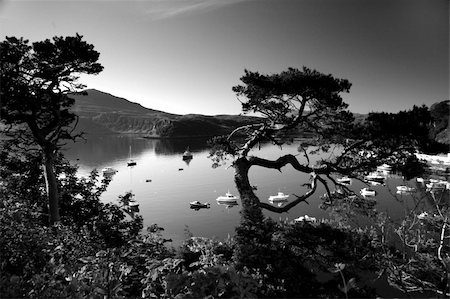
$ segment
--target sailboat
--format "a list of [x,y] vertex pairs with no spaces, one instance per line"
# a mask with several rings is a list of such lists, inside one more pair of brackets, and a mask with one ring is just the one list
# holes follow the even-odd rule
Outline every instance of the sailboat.
[[186,161],[186,160],[188,161],[192,159],[193,157],[192,153],[190,151],[188,146],[183,154],[182,159]]
[[135,166],[137,164],[131,157],[131,146],[130,144],[129,153],[129,161],[127,162],[127,166]]

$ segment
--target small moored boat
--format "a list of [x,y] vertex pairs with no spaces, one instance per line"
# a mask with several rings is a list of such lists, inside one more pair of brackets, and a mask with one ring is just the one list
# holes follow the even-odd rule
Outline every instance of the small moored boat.
[[188,147],[183,154],[182,157],[183,160],[189,160],[193,158],[193,156],[191,152],[189,151],[189,147]]
[[301,216],[293,220],[298,223],[299,222],[305,222],[316,223],[317,221],[318,220],[314,217],[311,217],[307,215],[303,216]]
[[230,193],[231,192],[228,192],[224,195],[226,196],[220,196],[215,200],[219,203],[225,203],[230,204],[237,203],[238,198]]
[[364,196],[374,196],[376,195],[376,191],[372,189],[367,188],[363,188],[360,190],[360,194]]
[[109,176],[113,175],[119,171],[117,170],[112,167],[106,167],[102,169],[102,172],[104,176]]
[[210,206],[210,204],[208,203],[202,203],[198,201],[192,201],[194,202],[190,202],[190,208],[194,209],[209,208]]
[[135,201],[132,201],[128,203],[128,206],[131,207],[138,207],[139,205],[139,203]]
[[410,187],[403,185],[398,186],[396,187],[397,191],[404,192],[414,192],[416,189],[412,187]]
[[426,218],[427,216],[428,218],[428,214],[427,212],[423,212],[418,215],[417,216],[418,219],[422,220]]
[[370,174],[365,176],[365,179],[368,181],[374,181],[383,182],[385,178],[386,177],[381,174],[377,172],[373,172],[375,173],[370,173]]
[[416,181],[420,183],[424,183],[427,181],[425,179],[421,177],[418,177],[417,176]]
[[388,164],[383,164],[379,166],[377,166],[377,171],[381,171],[388,172],[392,170],[392,166]]
[[430,182],[426,184],[427,190],[428,191],[435,191],[444,190],[450,188],[450,183],[445,181],[441,181],[433,182],[432,183],[430,179]]
[[341,184],[347,185],[351,185],[352,181],[352,179],[346,176],[345,177],[339,178],[338,177],[336,181]]
[[284,202],[288,200],[289,195],[286,195],[282,192],[278,192],[278,194],[276,195],[269,196],[268,200],[271,202]]
[[127,166],[135,166],[137,163],[130,157],[132,157],[131,154],[131,145],[129,148],[129,161],[127,162]]

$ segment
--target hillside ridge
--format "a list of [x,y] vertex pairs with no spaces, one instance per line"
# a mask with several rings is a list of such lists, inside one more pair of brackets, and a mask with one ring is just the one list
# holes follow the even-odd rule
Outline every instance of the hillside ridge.
[[[91,134],[138,134],[143,137],[156,138],[207,137],[228,134],[237,127],[261,121],[261,118],[239,115],[212,115],[192,114],[178,115],[148,108],[124,98],[118,97],[106,92],[93,89],[86,90],[87,95],[70,95],[75,99],[75,103],[71,110],[79,116],[78,130]],[[448,120],[450,112],[450,100],[434,103],[429,109],[434,121],[434,126],[430,131],[430,137],[441,143],[450,144],[450,124]],[[354,113],[356,123],[362,123],[369,115]]]
[[71,110],[79,116],[79,121],[78,130],[91,134],[138,134],[143,137],[156,138],[202,137],[220,135],[230,133],[235,127],[255,122],[259,119],[255,117],[236,115],[220,115],[210,116],[198,114],[194,114],[178,115],[148,108],[123,98],[117,97],[108,93],[93,89],[84,90],[88,95],[83,95],[75,94],[70,96],[76,101]]

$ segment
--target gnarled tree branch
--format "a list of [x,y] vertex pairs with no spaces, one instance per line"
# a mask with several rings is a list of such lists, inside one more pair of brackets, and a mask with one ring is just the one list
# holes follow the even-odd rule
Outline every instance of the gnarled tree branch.
[[287,212],[292,208],[299,204],[300,202],[304,202],[308,203],[307,199],[315,193],[317,186],[317,180],[318,176],[314,173],[312,175],[312,179],[311,188],[307,193],[301,196],[296,195],[294,194],[297,198],[297,199],[281,207],[277,207],[264,202],[260,202],[259,205],[260,207],[273,212],[280,213]]

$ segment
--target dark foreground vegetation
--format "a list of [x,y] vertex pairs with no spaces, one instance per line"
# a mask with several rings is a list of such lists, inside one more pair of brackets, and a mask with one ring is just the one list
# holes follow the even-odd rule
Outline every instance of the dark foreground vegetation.
[[[241,221],[233,238],[219,241],[187,235],[185,243],[179,248],[169,248],[157,224],[143,230],[142,218],[119,205],[102,203],[99,199],[110,183],[94,171],[88,178],[76,177],[77,169],[66,161],[59,151],[64,143],[77,139],[72,130],[78,117],[69,110],[74,101],[68,96],[83,89],[76,81],[78,73],[98,74],[103,68],[97,63],[99,54],[78,35],[65,38],[59,37],[30,45],[24,39],[8,38],[1,44],[1,108],[4,136],[0,148],[0,298],[61,298],[176,298],[327,297],[423,296],[446,297],[450,292],[449,202],[448,191],[434,192],[417,200],[418,209],[408,210],[400,223],[391,221],[388,214],[375,210],[375,202],[357,195],[336,180],[336,175],[345,175],[358,179],[379,164],[388,163],[412,178],[423,172],[423,165],[415,159],[414,152],[424,150],[437,152],[442,145],[435,142],[429,130],[449,126],[438,124],[427,107],[416,107],[398,114],[371,114],[364,122],[357,124],[339,94],[350,90],[350,82],[309,69],[290,69],[279,74],[267,75],[246,71],[241,85],[232,88],[243,102],[243,110],[262,114],[262,121],[237,128],[230,135],[217,137],[212,143],[211,156],[214,166],[229,162],[235,170],[235,180],[242,203]],[[301,173],[308,173],[311,179],[300,187],[297,199],[282,207],[276,207],[260,201],[253,192],[248,174],[253,165],[281,170],[288,163]],[[279,213],[289,211],[293,206],[305,203],[316,192],[318,183],[326,187],[322,207],[330,212],[330,220],[318,223],[289,223],[274,221],[264,216],[263,209]],[[250,150],[263,142],[272,142],[276,147],[292,141],[291,132],[298,130],[315,133],[313,139],[299,143],[299,151],[304,158],[288,155],[272,161],[250,155]],[[330,159],[311,164],[308,156],[318,152],[330,152]],[[355,217],[364,217],[369,225],[356,228],[352,223]],[[238,140],[232,138],[237,132],[242,137]]]

